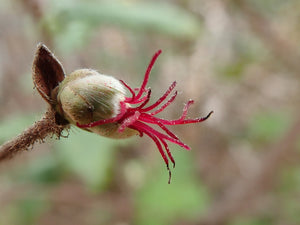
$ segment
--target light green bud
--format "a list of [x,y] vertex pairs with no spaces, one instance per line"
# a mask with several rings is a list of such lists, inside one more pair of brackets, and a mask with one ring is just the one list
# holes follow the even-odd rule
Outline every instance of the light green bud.
[[[88,124],[97,121],[116,117],[120,112],[120,102],[124,101],[126,92],[122,83],[118,80],[111,76],[103,75],[94,70],[88,69],[81,69],[73,72],[62,81],[58,87],[57,94],[57,101],[56,110],[66,119],[72,124]],[[118,132],[119,123],[114,122],[86,128],[83,129],[100,135],[112,138],[126,138],[136,134],[138,134],[138,132],[127,127],[123,132]]]

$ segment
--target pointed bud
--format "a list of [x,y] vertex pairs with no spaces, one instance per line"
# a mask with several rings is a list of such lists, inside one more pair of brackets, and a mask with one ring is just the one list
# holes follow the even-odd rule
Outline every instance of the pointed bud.
[[52,99],[51,92],[58,86],[60,82],[64,80],[65,74],[63,68],[61,64],[58,60],[43,43],[38,44],[36,53],[33,64],[33,76],[32,74],[34,84],[40,94],[49,104],[53,103],[54,99]]

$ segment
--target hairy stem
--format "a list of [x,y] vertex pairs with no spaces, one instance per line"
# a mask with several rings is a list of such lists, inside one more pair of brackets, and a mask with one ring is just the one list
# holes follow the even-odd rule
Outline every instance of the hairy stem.
[[57,136],[59,139],[63,130],[69,126],[63,125],[57,125],[55,118],[55,114],[53,110],[49,109],[42,118],[24,131],[19,135],[7,142],[0,146],[0,161],[2,161],[13,157],[17,153],[26,150],[31,147],[37,142],[43,142],[47,136]]

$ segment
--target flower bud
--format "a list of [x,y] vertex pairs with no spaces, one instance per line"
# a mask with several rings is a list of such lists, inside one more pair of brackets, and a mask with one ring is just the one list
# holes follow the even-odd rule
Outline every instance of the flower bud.
[[[81,69],[73,72],[65,78],[58,88],[57,99],[57,111],[72,124],[88,124],[97,121],[113,118],[120,114],[120,102],[124,101],[126,92],[122,83],[118,80],[111,76],[103,75],[94,70],[88,69]],[[135,134],[138,132],[127,127],[123,132],[117,132],[119,125],[116,121],[113,123],[108,123],[97,126],[83,128],[89,131],[96,133],[100,135],[112,138],[126,138]]]
[[[70,123],[82,129],[104,136],[112,138],[126,138],[137,134],[141,137],[145,134],[154,141],[166,165],[169,172],[169,183],[171,176],[171,172],[169,168],[169,159],[175,168],[175,161],[168,146],[168,142],[176,144],[188,150],[191,148],[181,141],[167,126],[195,123],[200,123],[208,119],[213,112],[213,110],[204,117],[200,117],[192,119],[187,118],[188,109],[193,104],[194,100],[189,100],[186,104],[180,117],[174,120],[163,119],[157,116],[161,112],[165,110],[175,99],[177,95],[177,91],[173,91],[176,85],[175,81],[172,83],[161,97],[153,103],[149,105],[151,94],[151,89],[147,88],[150,72],[156,60],[160,54],[161,50],[157,51],[152,58],[145,73],[143,82],[139,88],[132,88],[123,81],[110,76],[99,74],[96,70],[84,69],[76,70],[66,77],[61,64],[49,50],[42,44],[40,44],[34,61],[33,70],[33,78],[36,88],[42,96],[56,112],[55,118],[59,124],[66,124]],[[130,97],[126,96],[126,89],[131,93]]]

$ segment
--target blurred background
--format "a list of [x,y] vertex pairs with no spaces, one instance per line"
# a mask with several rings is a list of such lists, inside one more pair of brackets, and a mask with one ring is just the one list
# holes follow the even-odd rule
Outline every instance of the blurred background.
[[31,76],[32,61],[38,42],[44,42],[62,63],[67,74],[78,68],[92,68],[125,81],[134,87],[141,83],[147,66],[155,51],[162,48],[163,52],[156,64],[150,78],[153,100],[157,99],[175,79],[178,83],[179,95],[175,103],[162,114],[163,118],[175,119],[179,116],[186,101],[191,98],[196,101],[189,113],[189,117],[205,116],[211,109],[215,112],[205,123],[171,127],[178,136],[193,149],[188,151],[169,144],[176,161],[176,168],[172,170],[171,185],[167,184],[168,174],[163,161],[154,143],[148,138],[133,137],[127,140],[112,140],[72,127],[68,138],[48,139],[28,151],[0,164],[0,224],[9,225],[55,224],[60,225],[71,224],[94,225],[110,224],[117,225],[183,225],[255,225],[280,224],[289,225],[300,224],[300,109],[299,105],[300,95],[300,2],[296,0],[170,0],[166,1],[118,0],[105,1],[97,0],[0,0],[0,144],[13,137],[40,118],[48,107],[33,87]]

